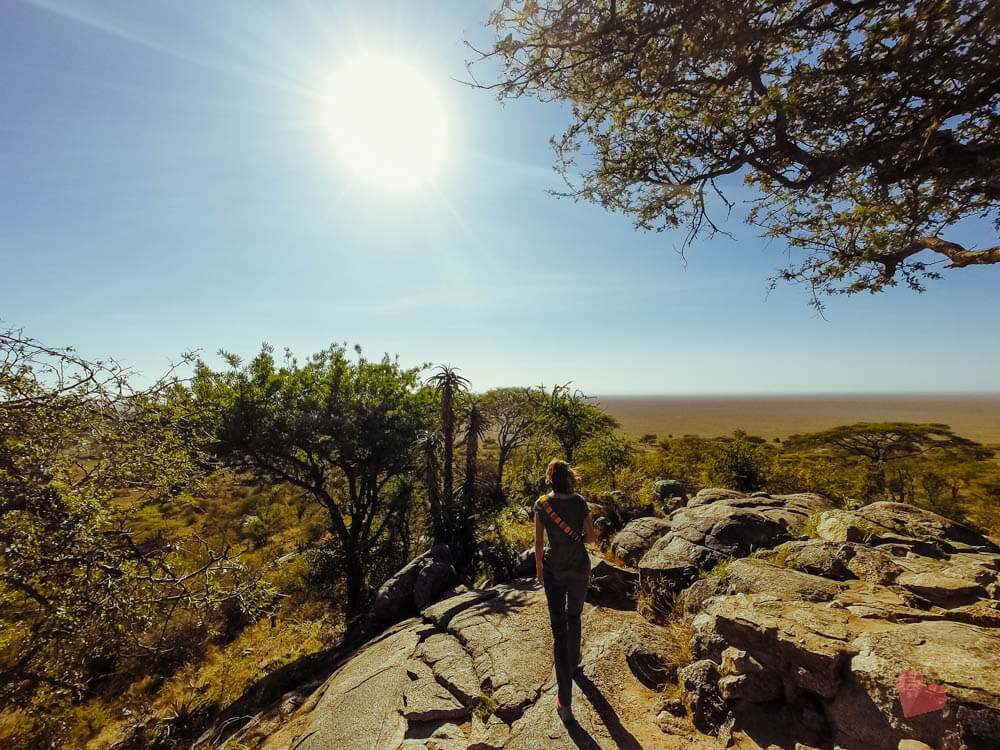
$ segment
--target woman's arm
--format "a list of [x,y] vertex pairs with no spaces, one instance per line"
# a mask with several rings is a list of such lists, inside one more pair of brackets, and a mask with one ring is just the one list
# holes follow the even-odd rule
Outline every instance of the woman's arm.
[[538,583],[543,584],[543,565],[544,543],[544,537],[545,531],[543,522],[538,512],[535,512],[535,550],[536,572]]
[[591,516],[589,513],[584,517],[583,526],[584,543],[596,543],[598,540],[598,532]]

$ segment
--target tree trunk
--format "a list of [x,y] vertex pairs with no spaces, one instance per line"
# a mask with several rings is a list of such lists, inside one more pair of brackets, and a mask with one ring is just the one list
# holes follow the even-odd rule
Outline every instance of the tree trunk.
[[447,543],[448,539],[444,522],[444,513],[441,501],[439,483],[439,468],[436,457],[433,453],[429,452],[425,456],[424,481],[429,501],[432,525],[432,531],[435,544]]
[[567,463],[573,464],[574,460],[574,446],[570,444],[564,444],[564,450],[565,454]]
[[360,613],[364,603],[364,569],[356,549],[345,550],[346,562],[346,591],[347,595],[346,614],[349,618]]
[[497,486],[502,492],[503,482],[503,474],[508,455],[508,451],[501,447],[498,458],[497,477]]
[[442,502],[445,510],[453,510],[454,501],[453,478],[454,430],[453,395],[451,388],[447,386],[442,391],[442,410],[441,414],[442,432],[444,441],[443,452],[443,495]]

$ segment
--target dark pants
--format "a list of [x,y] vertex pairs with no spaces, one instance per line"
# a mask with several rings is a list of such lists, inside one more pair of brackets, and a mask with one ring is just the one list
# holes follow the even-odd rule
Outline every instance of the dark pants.
[[546,567],[543,571],[543,584],[546,595],[553,635],[553,652],[558,689],[559,702],[564,706],[570,706],[572,698],[572,674],[575,669],[581,645],[581,618],[589,582],[589,572],[554,574]]

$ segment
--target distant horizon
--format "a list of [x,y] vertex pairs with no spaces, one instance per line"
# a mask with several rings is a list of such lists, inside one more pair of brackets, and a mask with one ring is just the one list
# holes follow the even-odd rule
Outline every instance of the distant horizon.
[[589,398],[721,398],[772,397],[776,398],[793,397],[821,397],[825,398],[848,397],[917,397],[921,396],[944,397],[1000,397],[1000,390],[984,391],[943,391],[921,390],[919,391],[767,391],[755,392],[751,391],[741,392],[686,392],[615,393],[587,394]]
[[863,422],[905,422],[947,424],[957,435],[989,444],[1000,444],[1000,393],[942,392],[902,393],[839,393],[829,393],[656,395],[642,396],[616,396],[608,394],[594,397],[602,408],[618,420],[622,431],[635,437],[650,434],[662,436],[697,435],[707,437],[730,435],[737,429],[771,439],[824,430],[841,425]]

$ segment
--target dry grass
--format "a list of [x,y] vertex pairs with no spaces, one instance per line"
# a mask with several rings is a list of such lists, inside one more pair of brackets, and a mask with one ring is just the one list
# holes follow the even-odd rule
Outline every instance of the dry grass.
[[693,618],[689,616],[682,616],[669,622],[666,626],[668,638],[677,648],[674,654],[674,662],[679,670],[680,669],[694,662],[692,647],[694,636]]
[[289,602],[276,617],[274,626],[267,618],[246,627],[233,642],[225,646],[211,646],[202,660],[183,666],[161,685],[148,681],[137,683],[123,696],[112,703],[96,705],[109,718],[89,735],[95,737],[86,745],[93,750],[104,750],[119,740],[136,717],[151,716],[172,720],[179,725],[199,711],[212,706],[226,706],[241,696],[249,686],[271,672],[300,657],[320,650],[335,642],[343,631],[343,618],[320,601]]
[[599,396],[600,405],[620,422],[625,433],[637,438],[645,434],[653,434],[662,439],[668,436],[699,435],[705,437],[730,435],[736,428],[771,440],[797,433],[814,432],[845,424],[866,421],[936,422],[950,425],[956,434],[984,443],[1000,443],[1000,394],[987,395],[853,395],[831,396],[663,396],[645,397]]

